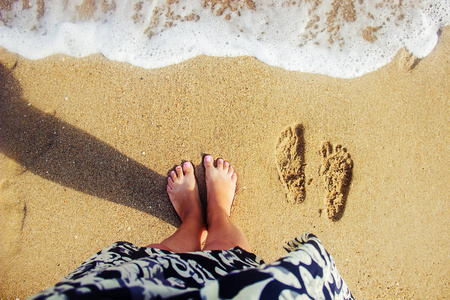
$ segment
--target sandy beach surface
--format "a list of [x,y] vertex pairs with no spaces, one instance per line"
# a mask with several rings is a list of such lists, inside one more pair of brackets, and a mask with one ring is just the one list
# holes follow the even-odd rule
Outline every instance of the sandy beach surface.
[[[107,60],[101,54],[79,59],[58,54],[42,60],[28,60],[4,50],[0,52],[1,71],[0,136],[0,224],[1,232],[0,299],[26,298],[55,283],[93,254],[114,242],[124,240],[141,246],[160,241],[175,231],[179,221],[165,191],[167,173],[176,165],[187,160],[195,163],[202,196],[205,192],[201,162],[203,154],[226,158],[238,172],[238,188],[231,217],[245,234],[255,253],[270,262],[282,256],[284,243],[305,231],[316,234],[336,261],[339,271],[357,299],[389,298],[442,299],[450,297],[449,212],[450,163],[449,159],[450,31],[447,26],[443,31],[436,49],[424,59],[418,61],[402,52],[387,66],[358,78],[348,80],[289,71],[269,66],[250,57],[227,58],[199,57],[165,68],[149,70]],[[328,194],[324,173],[320,168],[324,161],[321,146],[324,141],[345,148],[353,161],[352,173],[346,178],[345,207],[337,221],[329,220],[324,202]],[[304,186],[300,203],[294,203],[290,186],[279,172],[280,144],[285,139],[288,126],[301,129],[299,158]]]

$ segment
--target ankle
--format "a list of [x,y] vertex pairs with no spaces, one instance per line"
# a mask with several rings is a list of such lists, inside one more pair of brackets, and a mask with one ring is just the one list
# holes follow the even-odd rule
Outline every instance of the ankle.
[[200,226],[201,227],[205,227],[205,220],[203,214],[195,213],[191,212],[193,213],[187,213],[182,221],[182,223],[187,223],[192,225],[196,224]]
[[207,223],[209,227],[214,224],[226,222],[230,222],[230,216],[228,211],[219,207],[215,208],[217,209],[212,210],[208,210],[207,215]]

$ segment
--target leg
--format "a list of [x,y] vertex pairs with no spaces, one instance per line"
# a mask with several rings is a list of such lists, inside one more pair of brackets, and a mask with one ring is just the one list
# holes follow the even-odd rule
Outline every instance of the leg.
[[163,241],[159,244],[153,244],[146,246],[149,247],[177,252],[189,252],[201,250],[201,237],[202,233],[205,229],[204,217],[199,195],[197,183],[194,174],[193,165],[189,162],[185,162],[182,167],[177,165],[176,171],[172,171],[168,179],[167,192],[171,202],[178,214],[182,222],[180,226],[174,234]]
[[205,174],[207,193],[207,212],[208,234],[203,250],[224,250],[239,246],[245,250],[250,251],[250,247],[242,232],[233,224],[230,218],[230,213],[236,187],[237,177],[229,163],[225,162],[221,159],[217,159],[217,167],[214,166],[213,159],[209,154],[204,159]]

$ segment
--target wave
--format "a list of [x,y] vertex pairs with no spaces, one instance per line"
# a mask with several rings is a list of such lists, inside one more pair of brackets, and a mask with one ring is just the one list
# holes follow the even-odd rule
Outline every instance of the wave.
[[357,77],[387,64],[402,47],[419,58],[429,55],[437,43],[440,28],[448,24],[450,19],[450,0],[380,0],[376,1],[350,0],[301,0],[297,1],[207,0],[196,1],[180,0],[152,1],[122,0],[67,0],[63,1],[39,0],[1,1],[0,6],[0,46],[31,59],[38,59],[58,53],[81,57],[100,52],[109,59],[128,63],[145,68],[156,68],[174,64],[202,54],[213,56],[253,56],[268,64],[290,70],[323,74],[345,78]]

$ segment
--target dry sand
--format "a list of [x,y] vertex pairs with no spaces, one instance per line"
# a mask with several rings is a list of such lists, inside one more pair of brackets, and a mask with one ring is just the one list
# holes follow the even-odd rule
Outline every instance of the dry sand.
[[[198,166],[197,175],[201,179],[201,157],[206,153],[229,160],[237,171],[239,179],[232,217],[248,238],[256,253],[269,262],[283,255],[282,244],[305,231],[315,233],[335,259],[340,272],[356,298],[448,298],[450,294],[449,225],[449,163],[450,31],[446,27],[435,50],[418,63],[401,53],[388,65],[363,77],[347,80],[287,71],[266,65],[251,57],[225,58],[200,57],[162,69],[148,70],[110,61],[99,55],[79,59],[59,55],[36,61],[28,60],[5,51],[1,51],[1,109],[0,177],[1,245],[1,299],[24,298],[52,285],[94,253],[116,241],[125,240],[142,246],[162,240],[174,231],[179,222],[165,192],[166,175],[174,165],[188,159]],[[339,221],[333,222],[327,216],[324,200],[327,192],[318,171],[322,162],[321,145],[325,141],[345,147],[353,160],[353,169],[345,209]],[[290,203],[278,176],[276,146],[284,127],[303,124],[305,197],[303,203]]]

